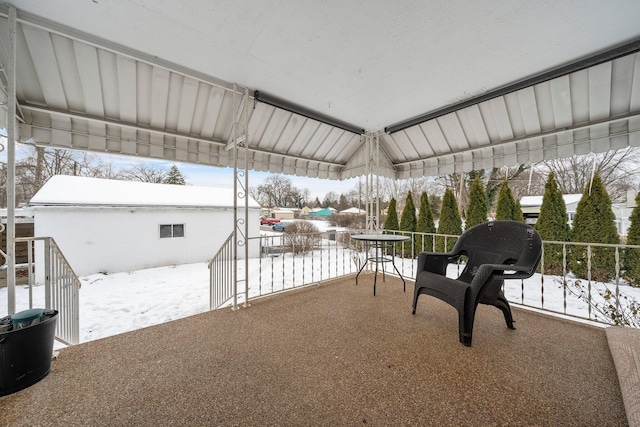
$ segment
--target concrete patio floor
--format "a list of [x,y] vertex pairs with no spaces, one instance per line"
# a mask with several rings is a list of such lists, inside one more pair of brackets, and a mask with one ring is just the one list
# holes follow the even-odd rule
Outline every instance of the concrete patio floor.
[[455,309],[433,298],[422,295],[416,315],[411,314],[413,283],[408,281],[405,294],[400,280],[392,277],[378,281],[377,296],[373,297],[373,275],[364,274],[356,287],[354,276],[254,301],[249,309],[215,311],[63,349],[46,378],[29,388],[0,399],[0,426],[76,426],[279,425],[502,425],[625,426],[627,422],[615,369],[603,329],[515,308],[516,331],[507,329],[500,310],[482,305],[477,314],[472,348],[459,344]]

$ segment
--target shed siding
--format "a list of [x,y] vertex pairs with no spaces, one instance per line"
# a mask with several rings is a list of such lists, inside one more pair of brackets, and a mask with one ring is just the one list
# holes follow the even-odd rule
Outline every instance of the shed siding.
[[[113,273],[161,266],[209,261],[233,229],[233,209],[223,208],[175,208],[153,207],[112,207],[40,206],[34,208],[35,235],[53,237],[76,273],[81,276],[102,272]],[[159,224],[185,224],[185,238],[159,238]],[[259,209],[251,209],[249,213],[249,235],[259,235]],[[258,242],[249,246],[250,257],[259,256]],[[240,250],[239,256],[244,256],[244,250]]]

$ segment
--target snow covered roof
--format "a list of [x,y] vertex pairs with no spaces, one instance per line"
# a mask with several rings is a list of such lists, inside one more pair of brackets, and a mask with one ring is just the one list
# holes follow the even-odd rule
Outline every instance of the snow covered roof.
[[[30,206],[147,206],[180,207],[233,207],[233,199],[234,195],[232,189],[208,187],[161,184],[72,176],[56,175],[49,179],[30,201]],[[253,199],[249,197],[249,208],[260,208],[259,204]],[[237,202],[243,206],[244,200]]]
[[[529,206],[542,206],[543,196],[525,196],[520,199],[520,203],[522,207]],[[564,201],[566,205],[579,202],[583,194],[568,194],[562,196]]]
[[340,213],[357,214],[367,213],[365,212],[367,211],[357,208],[358,207],[353,207],[343,210],[341,210]]

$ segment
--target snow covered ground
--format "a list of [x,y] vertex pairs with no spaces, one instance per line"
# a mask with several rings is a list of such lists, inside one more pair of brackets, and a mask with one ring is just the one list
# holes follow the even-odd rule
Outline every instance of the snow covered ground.
[[[209,273],[206,262],[111,274],[95,274],[81,278],[82,286],[80,293],[80,341],[85,342],[205,312],[209,309]],[[301,258],[297,256],[294,267],[292,254],[250,260],[250,296],[289,288],[320,279],[319,273],[324,273],[323,280],[345,273],[357,271],[353,258],[354,254],[362,259],[363,255],[349,249],[344,249],[334,244],[328,251],[316,251]],[[556,277],[544,276],[544,294],[541,290],[541,277],[537,274],[523,283],[519,281],[506,282],[505,293],[509,301],[585,317],[588,317],[588,305],[574,296],[566,294]],[[16,286],[17,311],[27,309],[29,294],[27,286]],[[396,263],[406,277],[413,277],[415,273],[415,261],[397,259]],[[33,293],[33,307],[44,307],[44,286],[35,286]],[[7,289],[3,287],[0,291],[0,318],[7,313]],[[622,293],[640,300],[640,289],[620,285]],[[450,266],[449,276],[456,277],[457,266]],[[320,272],[328,264],[332,264],[336,270]],[[601,288],[603,284],[594,284],[592,294],[597,297],[596,286]],[[252,279],[261,277],[260,282]],[[273,289],[266,289],[272,283]],[[614,285],[607,285],[614,291]]]

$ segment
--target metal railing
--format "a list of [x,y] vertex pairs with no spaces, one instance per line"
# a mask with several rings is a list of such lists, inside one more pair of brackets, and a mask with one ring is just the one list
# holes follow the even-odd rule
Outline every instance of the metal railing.
[[[259,247],[260,255],[257,259],[252,259],[248,265],[250,270],[249,274],[248,293],[243,290],[234,295],[233,258],[233,244],[232,235],[228,238],[209,263],[210,275],[211,310],[230,305],[232,299],[247,304],[252,299],[318,283],[356,272],[360,266],[357,252],[350,244],[349,233],[334,233],[287,234],[252,237],[247,240],[247,244]],[[245,276],[245,263],[237,263],[237,273],[240,278]]]
[[208,264],[210,289],[210,309],[214,310],[218,308],[234,296],[234,276],[233,255],[234,247],[233,232],[232,232]]
[[[56,309],[59,313],[56,328],[56,339],[68,345],[78,344],[79,340],[79,290],[81,286],[80,281],[53,238],[49,237],[25,237],[16,238],[16,242],[26,242],[28,247],[28,261],[26,265],[28,273],[29,301],[29,308],[32,308],[32,291],[36,282],[37,266],[42,262],[45,298],[45,309]],[[42,249],[42,259],[34,260],[34,254],[39,255],[38,246]],[[42,246],[35,243],[41,242]]]
[[[543,260],[539,272],[529,279],[506,281],[504,290],[506,298],[512,303],[553,313],[609,324],[624,323],[614,314],[638,308],[640,289],[629,286],[623,279],[623,251],[631,248],[640,249],[640,246],[544,241],[542,246],[547,249],[551,245],[561,245],[565,256],[561,274],[549,275]],[[249,238],[253,242],[258,241],[260,246],[260,259],[251,259],[249,265],[249,294],[236,295],[245,301],[263,296],[312,285],[357,272],[367,256],[364,245],[350,239],[351,234],[367,233],[365,230],[350,230],[291,236],[287,233]],[[412,240],[399,243],[395,250],[395,263],[404,278],[415,279],[417,264],[416,259],[419,252],[436,244],[443,245],[443,239],[450,243],[459,236],[395,231],[384,232],[410,235]],[[599,282],[593,278],[593,253],[596,248],[610,248],[616,254],[611,281]],[[570,272],[569,254],[575,253],[578,246],[586,248],[586,274],[580,279]],[[217,279],[217,285],[212,284],[212,295],[216,286],[226,286],[226,291],[216,290],[221,296],[217,307],[227,305],[233,294],[232,277],[223,275],[227,282]],[[451,265],[448,275],[456,277],[463,268],[463,264]],[[244,265],[239,265],[238,275],[244,274]]]
[[360,265],[348,232],[330,232],[328,233],[284,234],[251,238],[250,241],[259,241],[261,255],[255,271],[250,274],[250,292],[249,299],[319,283],[356,272]]

